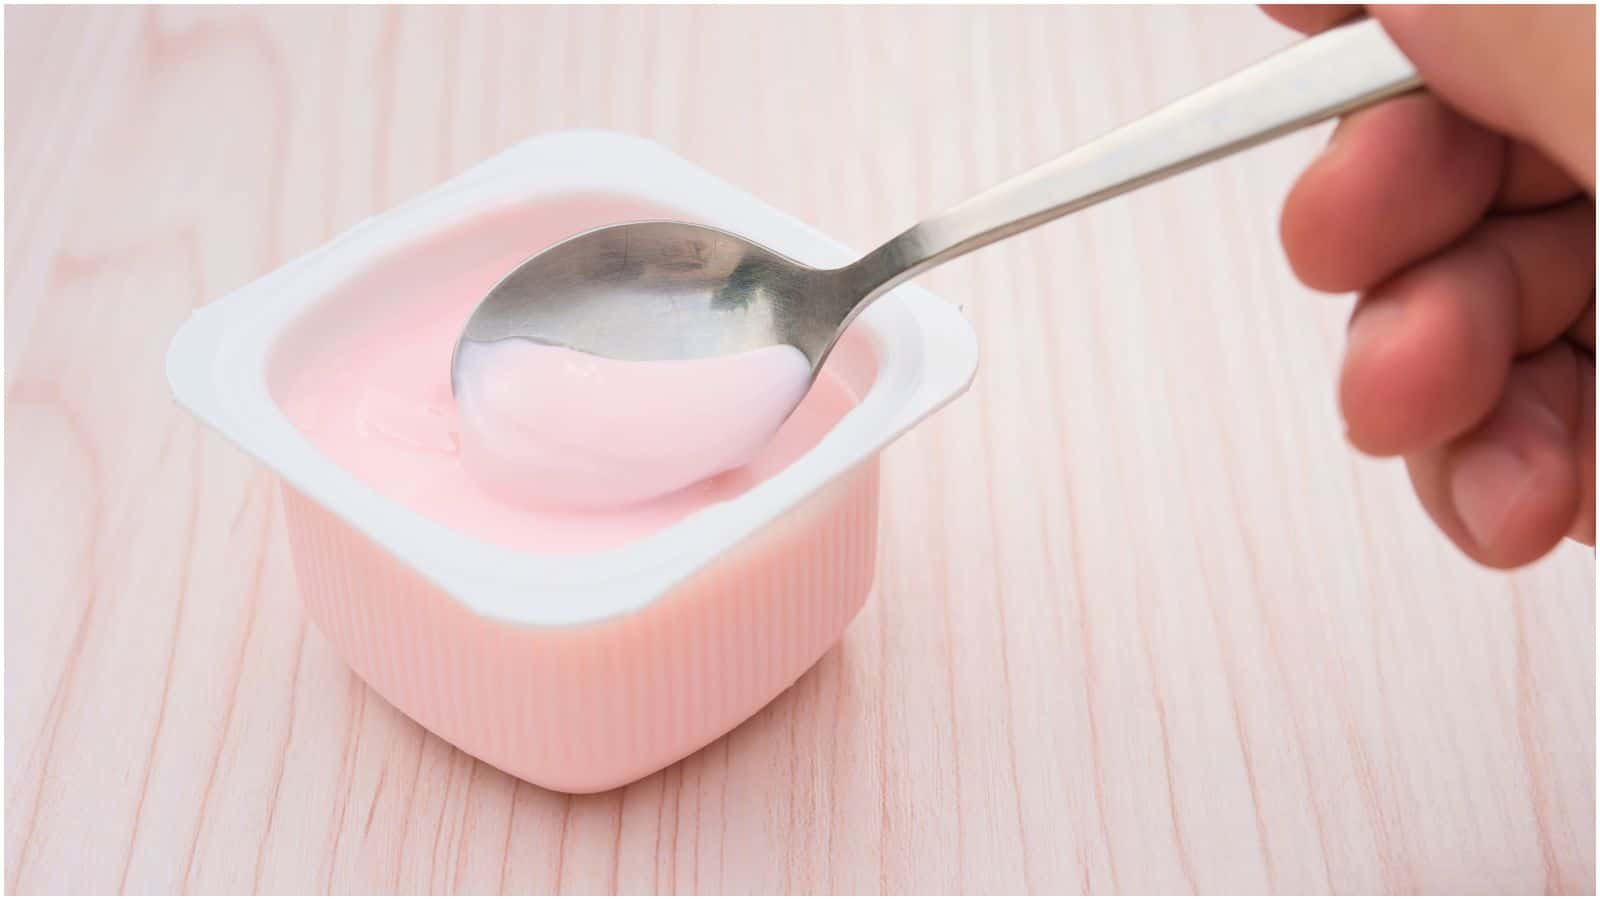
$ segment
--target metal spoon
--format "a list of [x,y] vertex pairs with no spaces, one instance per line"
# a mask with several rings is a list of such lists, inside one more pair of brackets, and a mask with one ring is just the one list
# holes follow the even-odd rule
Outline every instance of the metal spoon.
[[1374,20],[1361,20],[1311,38],[916,225],[850,265],[835,269],[814,269],[725,231],[682,222],[650,221],[604,227],[575,236],[524,261],[489,292],[467,322],[451,363],[454,384],[464,344],[521,338],[623,360],[688,359],[733,354],[776,344],[794,345],[810,360],[813,379],[845,327],[871,302],[896,285],[936,265],[1067,214],[1282,135],[1420,87],[1416,71]]

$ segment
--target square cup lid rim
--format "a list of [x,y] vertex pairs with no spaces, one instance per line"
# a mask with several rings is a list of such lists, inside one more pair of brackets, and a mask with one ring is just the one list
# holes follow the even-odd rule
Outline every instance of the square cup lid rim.
[[193,312],[173,339],[167,355],[167,378],[180,405],[474,614],[519,626],[552,627],[589,624],[642,609],[860,463],[971,386],[977,363],[976,334],[954,306],[914,286],[902,286],[874,303],[851,328],[864,332],[878,357],[878,373],[866,395],[820,442],[778,474],[726,502],[710,505],[646,537],[617,547],[585,554],[547,555],[518,551],[460,533],[380,493],[321,453],[286,419],[266,388],[266,360],[285,329],[333,288],[400,246],[494,210],[563,195],[603,192],[658,203],[737,231],[811,265],[838,265],[855,257],[847,248],[648,140],[612,132],[576,131],[531,137],[395,208],[366,219],[332,241]]

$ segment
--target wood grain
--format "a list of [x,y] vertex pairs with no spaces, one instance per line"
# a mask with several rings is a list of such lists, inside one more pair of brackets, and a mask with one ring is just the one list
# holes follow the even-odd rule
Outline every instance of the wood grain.
[[429,736],[356,680],[300,613],[273,485],[264,471],[174,408],[163,379],[165,342],[189,311],[527,135],[577,126],[641,133],[858,247],[1290,41],[1253,9],[937,8],[199,8],[6,10],[6,888],[41,891],[971,891],[1152,892],[1595,891],[1595,557],[1575,545],[1511,576],[1474,567],[1429,526],[1396,463],[1360,459],[1344,445],[1331,387],[1349,302],[1297,288],[1275,244],[1276,204],[1327,131],[1300,135],[1061,222],[930,274],[923,283],[964,307],[980,334],[985,360],[972,393],[887,451],[878,588],[838,649],[754,720],[679,765],[609,795],[569,798],[517,782]]

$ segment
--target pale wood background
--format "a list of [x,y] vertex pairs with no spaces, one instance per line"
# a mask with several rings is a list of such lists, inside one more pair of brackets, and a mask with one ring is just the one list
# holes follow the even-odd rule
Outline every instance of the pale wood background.
[[122,9],[6,10],[6,888],[17,891],[1595,891],[1595,558],[1576,545],[1510,577],[1474,567],[1430,528],[1396,464],[1356,458],[1344,445],[1331,387],[1349,298],[1316,297],[1294,285],[1275,243],[1275,207],[1326,128],[1091,211],[927,276],[926,285],[964,306],[981,335],[985,359],[973,392],[887,452],[879,587],[837,651],[753,721],[679,765],[610,795],[569,798],[519,783],[429,736],[357,682],[300,612],[272,483],[263,471],[173,407],[162,374],[165,342],[187,312],[530,133],[586,125],[640,132],[862,249],[926,214],[1290,41],[1253,9]]

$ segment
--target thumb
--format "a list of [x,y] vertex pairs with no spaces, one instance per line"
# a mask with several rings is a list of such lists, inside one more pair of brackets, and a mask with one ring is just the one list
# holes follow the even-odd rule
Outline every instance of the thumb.
[[1474,120],[1539,148],[1593,195],[1595,184],[1595,13],[1594,6],[1373,6],[1368,10],[1417,67],[1429,89]]

